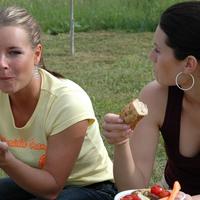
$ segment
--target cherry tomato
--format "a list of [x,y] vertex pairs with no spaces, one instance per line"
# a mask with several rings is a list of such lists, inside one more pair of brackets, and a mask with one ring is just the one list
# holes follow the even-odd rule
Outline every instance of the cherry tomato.
[[129,194],[131,195],[127,195],[121,198],[120,200],[141,200],[141,198],[139,198],[137,194]]
[[170,192],[164,189],[158,194],[159,198],[163,198],[169,196],[170,196]]
[[159,185],[155,184],[157,185],[153,185],[151,188],[151,191],[150,192],[155,195],[159,196],[159,192],[160,194],[163,190],[163,188]]

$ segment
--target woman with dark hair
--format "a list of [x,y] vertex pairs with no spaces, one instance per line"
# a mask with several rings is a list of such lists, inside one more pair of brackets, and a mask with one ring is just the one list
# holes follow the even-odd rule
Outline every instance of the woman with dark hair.
[[40,27],[31,15],[24,9],[16,7],[9,7],[0,10],[0,167],[9,177],[0,177],[0,200],[7,200],[47,199],[70,200],[112,200],[116,192],[113,180],[112,162],[109,157],[100,134],[98,122],[95,116],[92,104],[88,95],[80,86],[69,80],[54,72],[49,73],[42,64],[42,45],[40,39]]
[[200,1],[190,1],[176,4],[168,8],[161,16],[160,22],[156,29],[154,36],[154,43],[155,47],[151,52],[149,56],[154,66],[155,80],[144,87],[140,93],[139,99],[147,105],[148,109],[148,115],[141,120],[133,130],[123,122],[119,115],[109,113],[105,115],[103,127],[105,136],[110,144],[114,144],[115,149],[114,160],[114,177],[119,190],[123,190],[133,188],[141,188],[148,187],[152,173],[160,132],[163,138],[168,159],[166,165],[163,178],[160,183],[170,190],[177,179],[180,182],[182,190],[175,199],[194,200],[200,199],[200,116],[200,19]]

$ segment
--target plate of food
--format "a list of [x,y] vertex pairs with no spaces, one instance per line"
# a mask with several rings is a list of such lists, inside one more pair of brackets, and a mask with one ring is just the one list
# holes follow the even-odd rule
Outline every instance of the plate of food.
[[142,189],[128,190],[120,192],[115,196],[114,200],[174,200],[176,196],[180,190],[180,185],[178,181],[177,180],[174,184],[173,188],[171,191],[167,190],[159,185],[157,184],[154,185],[150,188],[146,189]]
[[[162,188],[158,185],[154,185],[149,189],[145,189],[129,190],[123,191],[119,193],[115,196],[114,200],[158,200],[163,198],[166,197],[170,196],[170,192]],[[160,194],[158,193],[159,191],[160,193]]]

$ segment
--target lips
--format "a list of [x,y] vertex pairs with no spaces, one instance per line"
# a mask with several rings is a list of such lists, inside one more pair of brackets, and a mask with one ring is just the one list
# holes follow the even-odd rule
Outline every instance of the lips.
[[15,77],[0,77],[0,80],[10,80],[14,78]]

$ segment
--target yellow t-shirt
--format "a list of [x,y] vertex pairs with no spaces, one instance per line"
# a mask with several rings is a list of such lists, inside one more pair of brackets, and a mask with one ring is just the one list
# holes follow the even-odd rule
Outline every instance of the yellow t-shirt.
[[[76,123],[85,119],[89,120],[89,125],[86,136],[77,161],[76,162],[72,172],[66,183],[68,185],[86,185],[107,180],[113,180],[112,163],[109,157],[101,137],[98,123],[96,119],[90,99],[84,90],[74,82],[66,79],[59,79],[53,76],[45,70],[41,69],[39,71],[41,75],[42,79],[40,97],[34,112],[26,124],[21,128],[16,127],[11,109],[8,95],[0,91],[0,103],[1,107],[0,118],[0,139],[6,141],[9,146],[9,150],[14,154],[16,158],[33,167],[42,168],[44,164],[47,147],[47,140],[51,135],[58,134],[65,129]],[[27,101],[30,99],[27,96]]]

